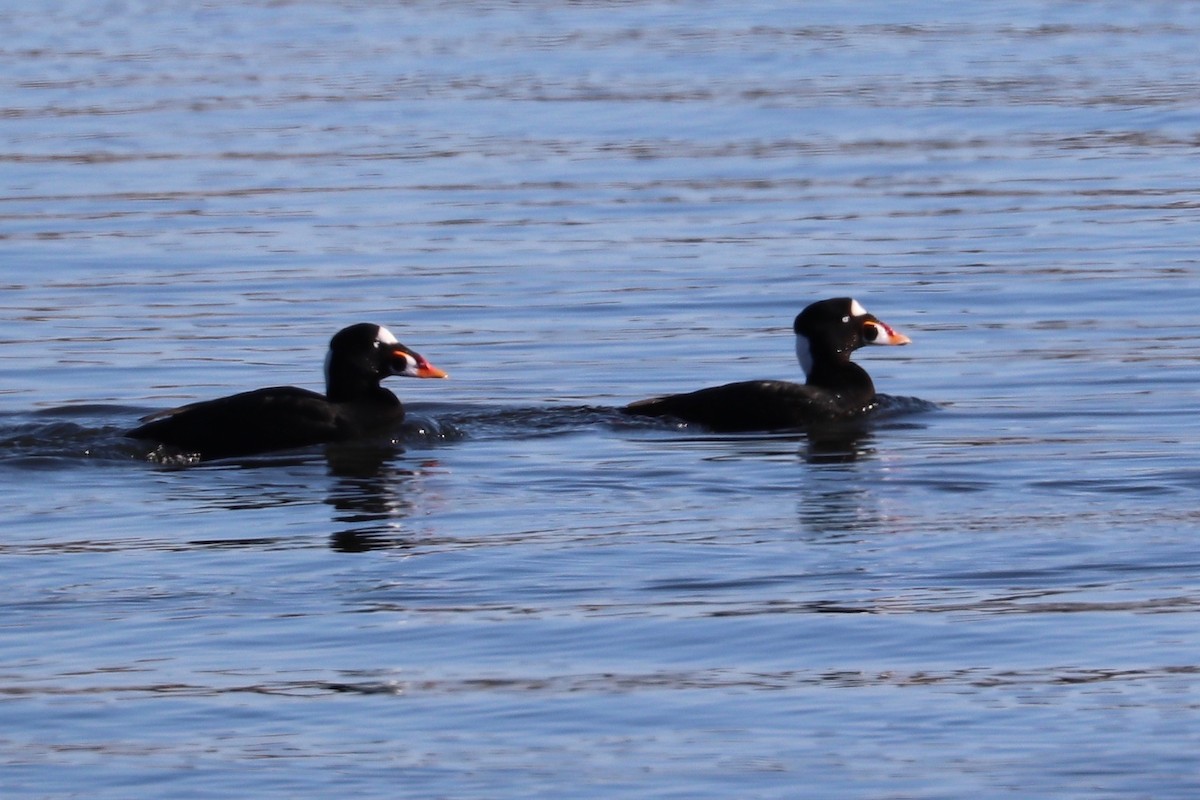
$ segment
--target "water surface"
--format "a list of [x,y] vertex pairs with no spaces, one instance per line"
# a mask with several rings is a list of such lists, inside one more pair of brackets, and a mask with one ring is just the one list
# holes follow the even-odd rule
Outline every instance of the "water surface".
[[[1197,795],[1197,583],[1196,282],[1197,8],[1194,4],[1024,3],[927,9],[889,4],[524,3],[83,3],[67,0],[0,15],[9,34],[0,50],[0,545],[8,589],[0,618],[0,759],[5,797],[563,797],[1191,797]],[[392,381],[414,418],[394,440],[184,467],[156,462],[119,434],[151,409],[281,383],[316,388],[328,336],[356,321],[377,321],[451,374],[451,381]],[[621,419],[610,409],[633,399],[741,379],[798,377],[789,334],[792,317],[810,300],[849,294],[915,341],[859,354],[881,391],[939,407],[882,417],[852,436],[722,435]]]

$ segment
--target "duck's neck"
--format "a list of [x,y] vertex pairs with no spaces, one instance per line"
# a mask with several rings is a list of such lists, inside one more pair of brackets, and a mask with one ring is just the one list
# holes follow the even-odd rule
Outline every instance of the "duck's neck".
[[326,396],[329,401],[336,403],[356,402],[390,406],[399,404],[399,401],[393,393],[379,385],[378,378],[327,360],[326,367]]
[[395,394],[379,385],[363,385],[352,387],[337,384],[327,385],[326,396],[329,401],[336,403],[356,403],[386,406],[395,406],[401,403]]
[[846,359],[831,359],[816,363],[808,374],[806,384],[835,393],[847,403],[858,404],[868,404],[875,398],[876,390],[869,375],[862,367]]

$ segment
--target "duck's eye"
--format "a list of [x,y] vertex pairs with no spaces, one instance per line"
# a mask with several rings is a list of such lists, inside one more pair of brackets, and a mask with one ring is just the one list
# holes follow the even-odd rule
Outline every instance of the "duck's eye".
[[845,324],[849,322],[851,318],[849,315],[842,317],[842,323]]

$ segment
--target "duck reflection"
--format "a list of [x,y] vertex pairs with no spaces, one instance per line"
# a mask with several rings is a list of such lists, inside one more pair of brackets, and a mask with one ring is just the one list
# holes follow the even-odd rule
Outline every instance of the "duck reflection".
[[861,540],[865,534],[881,531],[885,525],[885,516],[880,507],[878,498],[862,485],[842,488],[823,488],[810,491],[796,504],[799,527],[805,538],[831,543],[838,542],[848,543]]
[[805,536],[832,542],[857,540],[866,532],[878,530],[883,526],[884,515],[879,505],[879,499],[873,490],[877,465],[876,437],[872,429],[863,425],[810,432],[798,456],[805,462],[819,468],[810,472],[797,507],[799,525]]
[[864,426],[839,426],[809,432],[805,438],[805,444],[800,454],[802,459],[808,463],[816,465],[827,464],[847,464],[871,457],[875,454],[873,432]]
[[412,512],[414,505],[410,497],[414,479],[425,469],[437,463],[426,461],[415,467],[404,465],[398,459],[405,451],[398,445],[329,446],[326,452],[329,474],[334,479],[325,501],[334,509],[333,522],[339,529],[330,535],[330,547],[335,551],[348,553],[382,549],[409,549],[415,544],[399,524]]

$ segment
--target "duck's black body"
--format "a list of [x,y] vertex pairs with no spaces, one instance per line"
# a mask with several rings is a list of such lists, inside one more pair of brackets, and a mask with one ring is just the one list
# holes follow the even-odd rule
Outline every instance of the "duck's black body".
[[127,433],[133,438],[153,440],[208,459],[233,457],[357,438],[400,423],[404,417],[403,405],[392,395],[390,403],[379,402],[335,403],[319,393],[295,387],[285,386],[265,388],[184,406],[144,418],[142,425]]
[[156,441],[208,459],[240,456],[357,438],[398,425],[404,419],[404,408],[397,396],[379,385],[383,378],[393,375],[427,378],[447,377],[420,355],[400,344],[385,327],[365,323],[345,328],[332,338],[326,361],[326,395],[294,387],[270,387],[187,405],[145,417],[142,425],[126,433],[129,437]]
[[738,382],[687,393],[642,400],[625,407],[626,414],[673,418],[721,432],[793,429],[808,427],[815,423],[854,418],[868,412],[875,403],[876,392],[872,380],[865,370],[850,361],[850,354],[861,346],[869,344],[903,345],[911,341],[877,319],[851,298],[835,298],[814,303],[803,310],[795,319],[796,351],[807,379],[805,384],[771,380]]
[[758,380],[733,383],[687,393],[634,402],[624,409],[627,414],[674,418],[719,432],[765,431],[800,428],[817,421],[841,419],[866,410],[871,403],[865,403],[852,410],[827,393],[806,385],[776,380]]

